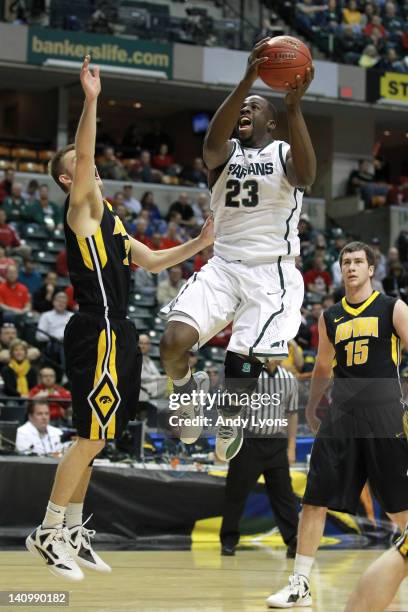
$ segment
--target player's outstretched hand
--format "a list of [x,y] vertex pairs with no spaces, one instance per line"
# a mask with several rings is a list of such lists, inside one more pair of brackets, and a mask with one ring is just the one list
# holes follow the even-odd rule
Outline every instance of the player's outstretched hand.
[[86,55],[81,69],[80,78],[81,84],[87,100],[94,100],[99,96],[101,89],[100,74],[99,67],[94,67],[93,73],[89,67],[91,59],[90,55]]
[[263,39],[256,43],[248,59],[247,67],[244,79],[250,82],[251,86],[255,82],[258,77],[258,70],[260,65],[265,62],[268,61],[268,57],[259,57],[259,55],[263,50],[267,48],[271,37],[268,37]]
[[300,75],[296,75],[296,81],[295,85],[288,83],[285,84],[286,86],[287,93],[285,97],[285,102],[286,106],[294,106],[298,104],[310,85],[314,77],[315,68],[312,64],[312,67],[306,69],[306,73],[303,81]]
[[214,241],[214,225],[213,216],[208,217],[203,226],[199,236],[200,241],[203,243],[203,248],[212,245]]

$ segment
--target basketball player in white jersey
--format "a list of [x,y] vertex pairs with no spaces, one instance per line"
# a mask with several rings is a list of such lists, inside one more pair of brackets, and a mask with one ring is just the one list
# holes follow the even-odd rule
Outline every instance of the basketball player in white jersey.
[[[287,342],[295,336],[300,324],[300,310],[304,293],[302,276],[295,266],[295,256],[300,254],[297,228],[302,202],[303,188],[314,183],[316,168],[316,160],[312,144],[300,107],[300,101],[312,81],[314,68],[308,70],[303,80],[299,75],[294,85],[288,85],[285,98],[290,144],[274,140],[273,133],[276,127],[276,111],[273,105],[261,96],[248,94],[258,75],[258,68],[266,59],[259,56],[267,46],[269,39],[262,39],[253,49],[243,78],[217,111],[211,122],[204,143],[204,159],[209,171],[209,186],[211,190],[211,207],[215,225],[214,257],[197,273],[192,276],[176,298],[160,312],[168,321],[161,343],[161,357],[167,374],[173,379],[175,393],[191,394],[195,389],[208,391],[208,378],[201,371],[192,376],[188,363],[189,350],[203,345],[232,321],[233,329],[225,361],[226,390],[241,397],[248,396],[254,388],[262,367],[262,359],[287,357]],[[242,444],[242,427],[230,420],[218,428],[216,450],[219,459],[229,460],[237,454]],[[183,419],[202,414],[202,408],[193,402],[180,408],[181,441],[192,444],[200,435],[202,428],[183,426]],[[243,415],[244,409],[240,400],[221,407],[223,417]],[[230,137],[237,128],[238,138]]]

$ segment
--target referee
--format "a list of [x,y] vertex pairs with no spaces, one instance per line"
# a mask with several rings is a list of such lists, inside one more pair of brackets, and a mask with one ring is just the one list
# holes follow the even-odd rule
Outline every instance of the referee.
[[[295,461],[298,397],[298,387],[296,377],[280,365],[280,361],[271,360],[266,363],[258,381],[256,392],[269,400],[262,403],[258,410],[252,405],[249,415],[249,423],[245,430],[245,438],[240,452],[230,461],[226,482],[226,496],[220,535],[222,548],[221,555],[233,556],[240,537],[239,524],[246,500],[261,474],[263,474],[269,499],[277,524],[287,548],[287,558],[294,558],[296,551],[296,539],[298,523],[298,506],[291,484],[289,465]],[[262,426],[261,422],[266,419],[270,421]],[[281,422],[287,418],[287,426]]]

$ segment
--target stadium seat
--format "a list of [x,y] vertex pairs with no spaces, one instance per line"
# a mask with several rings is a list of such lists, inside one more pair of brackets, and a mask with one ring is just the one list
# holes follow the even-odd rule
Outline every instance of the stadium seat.
[[55,151],[49,150],[42,150],[38,152],[38,159],[42,161],[48,161],[52,158],[55,153]]
[[21,172],[28,172],[44,174],[45,172],[44,164],[32,162],[20,162],[18,165],[18,170]]
[[55,264],[57,257],[55,253],[48,253],[44,251],[40,251],[34,254],[34,256],[35,260],[42,263]]
[[27,410],[25,401],[17,405],[16,403],[7,405],[2,405],[0,409],[0,417],[2,421],[18,421],[19,425],[25,423]]
[[224,362],[225,356],[225,349],[218,347],[209,347],[210,349],[211,359],[215,362]]
[[26,226],[23,234],[25,238],[33,238],[38,240],[41,239],[45,239],[49,238],[49,235],[46,230],[42,227],[35,224],[31,225],[31,224]]
[[10,148],[2,145],[0,145],[0,156],[5,157],[10,157]]
[[37,151],[33,150],[34,149],[22,148],[14,148],[12,149],[11,150],[11,157],[21,160],[37,160]]
[[146,307],[155,307],[156,305],[156,298],[153,296],[143,296],[139,294],[135,293],[131,298],[131,304],[132,302],[135,306]]
[[0,159],[0,170],[5,170],[9,168],[16,170],[17,165],[15,161],[12,161],[4,159]]
[[64,242],[65,244],[65,239],[63,230],[57,229],[53,231],[53,241]]
[[61,251],[61,244],[53,241],[48,241],[46,244],[46,248],[49,253],[54,253],[59,254]]

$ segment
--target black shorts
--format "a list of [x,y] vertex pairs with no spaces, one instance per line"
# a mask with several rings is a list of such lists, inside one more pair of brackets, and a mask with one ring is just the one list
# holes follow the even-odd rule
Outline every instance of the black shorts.
[[368,480],[373,493],[386,512],[395,513],[408,510],[408,443],[406,437],[402,435],[403,429],[402,419],[403,405],[394,403],[390,406],[377,407],[373,406],[351,409],[343,408],[338,410],[330,408],[322,423],[313,445],[309,471],[303,503],[311,505],[326,507],[332,510],[356,514],[362,489]]
[[99,315],[84,313],[77,313],[71,318],[66,327],[64,337],[64,345],[66,364],[66,372],[71,385],[73,413],[73,421],[80,437],[91,439],[114,439],[120,437],[129,420],[134,419],[138,403],[142,362],[142,357],[138,344],[138,334],[133,324],[127,319],[105,318]]

